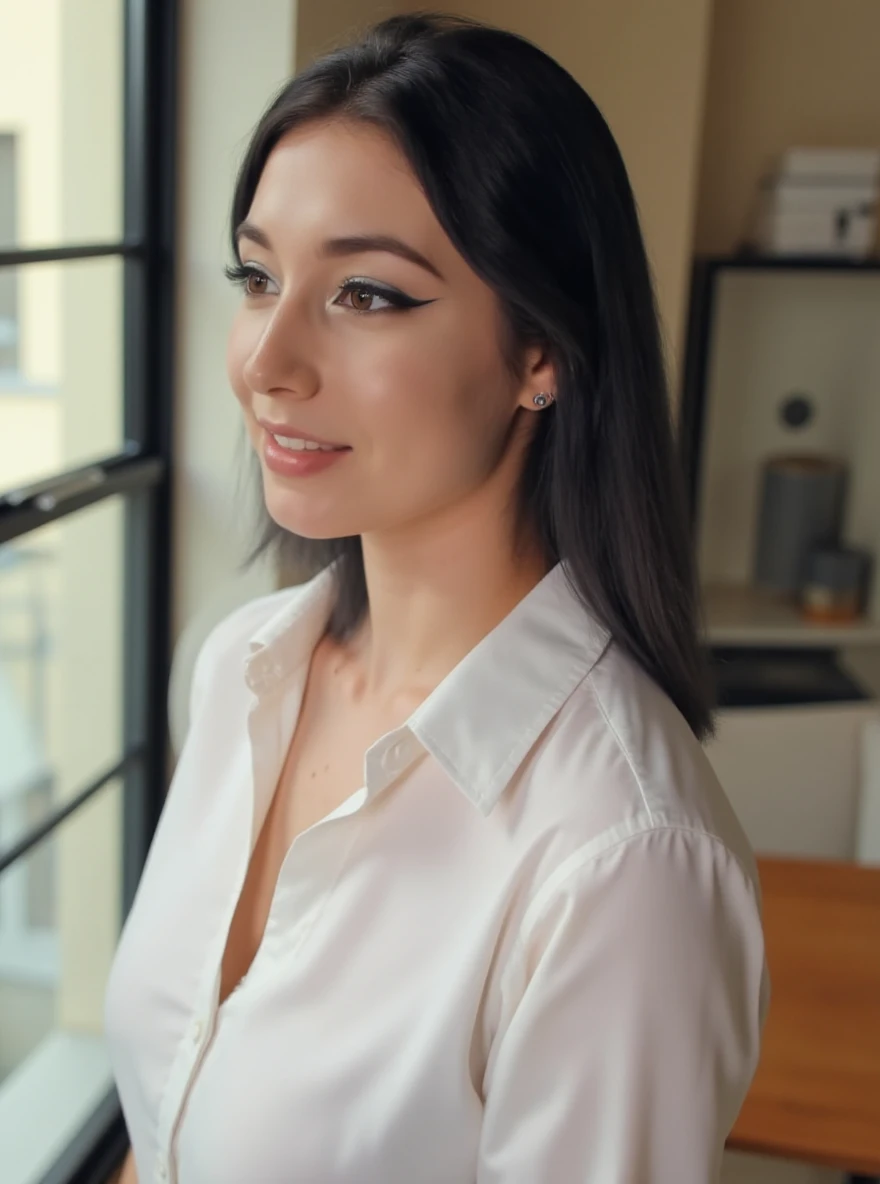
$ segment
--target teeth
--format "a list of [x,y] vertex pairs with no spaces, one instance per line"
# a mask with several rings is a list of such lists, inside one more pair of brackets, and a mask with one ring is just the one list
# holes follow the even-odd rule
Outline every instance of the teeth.
[[336,450],[334,446],[320,445],[315,442],[296,438],[273,435],[273,437],[278,444],[289,450],[332,451]]

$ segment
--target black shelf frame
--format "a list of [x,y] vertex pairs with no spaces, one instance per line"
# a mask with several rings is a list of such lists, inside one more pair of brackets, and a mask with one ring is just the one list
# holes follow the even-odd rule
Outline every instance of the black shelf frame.
[[[706,385],[712,345],[712,335],[719,280],[727,272],[806,272],[874,276],[880,275],[880,257],[857,260],[824,256],[767,256],[744,250],[735,254],[697,256],[692,266],[687,323],[686,344],[679,410],[677,440],[689,510],[693,542],[696,546],[699,523],[699,499],[706,420]],[[708,649],[714,665],[718,665],[729,647],[709,642]],[[741,701],[730,706],[767,706],[764,692],[756,688],[754,702]],[[763,647],[737,647],[745,652],[753,649],[755,662],[760,664]],[[798,653],[799,647],[791,646],[787,648],[792,655]],[[809,647],[803,647],[805,660]],[[839,670],[841,680],[846,676]]]
[[880,257],[857,260],[824,256],[769,256],[743,251],[735,254],[698,256],[692,264],[688,312],[686,343],[678,425],[678,442],[693,530],[696,529],[703,443],[705,427],[705,391],[711,348],[711,339],[719,276],[729,271],[800,272],[835,273],[853,275],[877,275],[880,271]]

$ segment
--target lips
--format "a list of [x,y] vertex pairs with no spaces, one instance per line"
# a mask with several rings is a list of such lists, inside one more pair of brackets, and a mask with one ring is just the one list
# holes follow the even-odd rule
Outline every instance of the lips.
[[268,470],[284,478],[291,479],[316,475],[344,462],[344,458],[353,450],[349,447],[323,446],[316,443],[307,444],[302,440],[283,444],[276,435],[266,429],[263,433],[261,451],[263,462]]

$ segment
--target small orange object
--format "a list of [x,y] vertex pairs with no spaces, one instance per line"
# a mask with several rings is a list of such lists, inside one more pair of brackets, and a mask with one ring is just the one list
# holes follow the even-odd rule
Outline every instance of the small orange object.
[[816,607],[805,604],[801,606],[801,614],[804,619],[818,623],[832,623],[843,624],[852,623],[858,620],[861,614],[856,605],[851,606],[843,605],[836,607]]

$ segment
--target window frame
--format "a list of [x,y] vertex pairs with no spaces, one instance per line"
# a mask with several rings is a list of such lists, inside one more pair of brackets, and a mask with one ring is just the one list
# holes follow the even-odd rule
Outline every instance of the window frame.
[[[124,711],[122,748],[113,764],[7,847],[0,842],[0,875],[26,856],[113,779],[122,776],[124,798],[122,848],[122,917],[130,908],[161,809],[166,783],[167,726],[166,697],[170,665],[170,623],[171,493],[174,319],[178,26],[177,0],[122,0],[124,33],[123,56],[123,238],[119,241],[0,250],[0,267],[21,267],[39,263],[116,256],[123,259],[123,394],[125,447],[122,452],[0,495],[0,545],[105,499],[123,494],[125,507],[124,608]],[[53,1184],[96,1184],[105,1180],[124,1155],[128,1141],[116,1091],[111,1088],[45,1178]]]
[[[7,381],[18,371],[18,346],[19,342],[18,327],[18,299],[17,286],[14,280],[9,289],[11,294],[12,314],[10,318],[15,334],[11,344],[3,343],[3,324],[6,319],[0,300],[0,381]],[[12,131],[0,131],[0,161],[4,154],[4,148],[8,147],[8,157],[11,167],[10,175],[12,192],[9,199],[11,211],[11,229],[14,236],[17,217],[15,194],[17,183],[18,162],[20,154],[20,134]],[[14,368],[3,364],[3,351],[9,348],[14,357]],[[3,203],[2,186],[0,186],[0,208]]]

